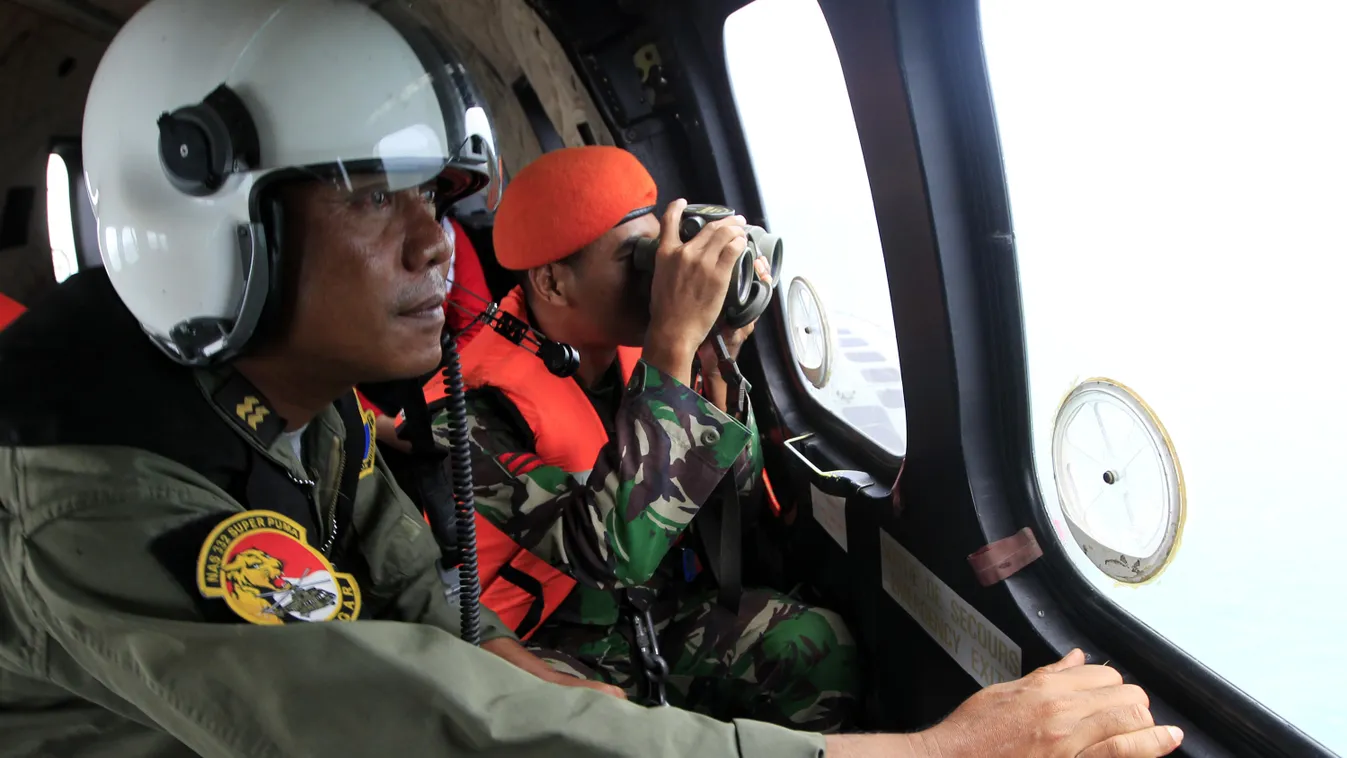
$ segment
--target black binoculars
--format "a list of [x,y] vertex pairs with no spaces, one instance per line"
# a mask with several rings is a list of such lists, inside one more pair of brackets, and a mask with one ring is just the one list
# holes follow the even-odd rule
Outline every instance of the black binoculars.
[[[768,232],[763,227],[748,225],[747,229],[747,245],[736,264],[732,274],[721,317],[724,324],[735,329],[745,326],[757,319],[768,307],[781,269],[783,246],[781,238]],[[682,212],[678,233],[683,242],[688,242],[710,222],[737,215],[734,210],[721,205],[689,204]],[[656,253],[660,242],[658,238],[642,238],[635,243],[633,262],[637,270],[649,274],[653,273]],[[772,284],[762,282],[753,264],[760,256],[767,261]]]

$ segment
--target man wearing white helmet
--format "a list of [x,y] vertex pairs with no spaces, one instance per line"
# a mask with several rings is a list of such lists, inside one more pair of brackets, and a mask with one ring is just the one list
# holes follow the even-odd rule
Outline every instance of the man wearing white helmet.
[[[448,247],[434,210],[467,194],[493,190],[498,173],[490,124],[460,59],[396,3],[352,0],[153,0],[118,34],[99,65],[85,113],[84,156],[105,271],[76,275],[0,335],[0,753],[9,756],[568,756],[579,755],[820,756],[981,756],[1002,748],[1016,755],[1158,757],[1177,744],[1111,671],[1070,658],[1058,670],[983,691],[944,724],[917,736],[823,737],[750,721],[723,723],[675,709],[646,709],[583,687],[557,687],[461,640],[438,570],[439,547],[373,447],[373,415],[358,410],[353,385],[420,376],[438,364]],[[483,612],[482,644],[541,674],[491,614]]]

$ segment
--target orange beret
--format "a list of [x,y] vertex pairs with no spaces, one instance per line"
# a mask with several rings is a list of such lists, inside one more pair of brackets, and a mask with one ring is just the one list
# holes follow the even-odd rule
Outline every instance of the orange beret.
[[564,259],[600,237],[636,212],[653,210],[658,192],[654,180],[636,157],[626,150],[606,145],[559,149],[546,153],[519,172],[508,184],[499,202],[494,221],[493,240],[498,261],[507,270],[525,270]]

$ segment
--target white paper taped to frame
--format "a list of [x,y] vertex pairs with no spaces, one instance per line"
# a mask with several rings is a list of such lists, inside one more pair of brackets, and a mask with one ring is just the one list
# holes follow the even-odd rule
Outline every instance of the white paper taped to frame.
[[984,687],[1020,678],[1022,668],[1020,647],[930,571],[886,532],[880,532],[882,587],[965,671]]

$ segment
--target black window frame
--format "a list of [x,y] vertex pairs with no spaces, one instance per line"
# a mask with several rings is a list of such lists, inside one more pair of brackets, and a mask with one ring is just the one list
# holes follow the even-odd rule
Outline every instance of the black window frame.
[[[971,0],[820,0],[832,9],[830,23],[842,14],[861,15],[860,6],[891,6],[908,99],[926,184],[940,279],[924,283],[943,291],[951,330],[963,338],[950,342],[965,463],[978,518],[986,534],[1005,536],[1028,524],[1040,538],[1045,556],[1015,579],[1002,584],[1035,632],[1061,655],[1074,646],[1094,651],[1150,692],[1157,719],[1193,726],[1182,750],[1186,755],[1332,756],[1325,747],[1108,600],[1076,570],[1050,523],[1039,488],[1032,448],[1024,328],[1007,187],[981,37],[979,4]],[[921,284],[904,275],[909,288]]]
[[[945,487],[968,485],[968,498],[945,506],[968,511],[986,543],[1030,526],[1041,539],[1045,557],[990,590],[977,604],[1017,635],[1024,649],[1063,655],[1077,646],[1147,689],[1157,721],[1181,726],[1187,734],[1181,753],[1196,756],[1333,756],[1323,746],[1111,603],[1078,572],[1057,540],[1042,504],[1031,446],[1023,325],[1008,197],[980,32],[978,4],[973,0],[819,0],[842,65],[867,166],[886,264],[908,409],[906,459],[938,460],[940,471],[913,471],[906,478],[945,479]],[[653,12],[678,73],[684,120],[702,186],[760,223],[764,213],[729,81],[724,52],[723,20],[750,0],[693,0],[675,10],[659,4]],[[843,457],[881,475],[897,474],[901,463],[808,395],[792,361],[783,314],[775,303],[756,330],[756,346],[742,361],[750,378],[771,388],[767,414],[788,427],[817,430],[824,457]]]
[[[702,190],[745,215],[750,222],[769,226],[733,94],[725,51],[724,23],[731,13],[751,3],[747,0],[692,0],[685,6],[659,5],[651,9],[655,26],[662,30],[660,45],[680,107],[680,114]],[[780,282],[769,310],[762,316],[738,363],[755,388],[766,388],[768,393],[755,393],[755,408],[762,426],[817,432],[810,450],[825,465],[860,466],[887,484],[896,480],[906,456],[892,453],[823,405],[808,390],[795,363],[782,304],[788,282]],[[888,272],[891,308],[896,308],[892,272]],[[898,349],[900,366],[908,362],[901,340]],[[910,441],[911,415],[902,433]],[[905,393],[908,373],[903,374]],[[776,456],[769,452],[769,465]]]

